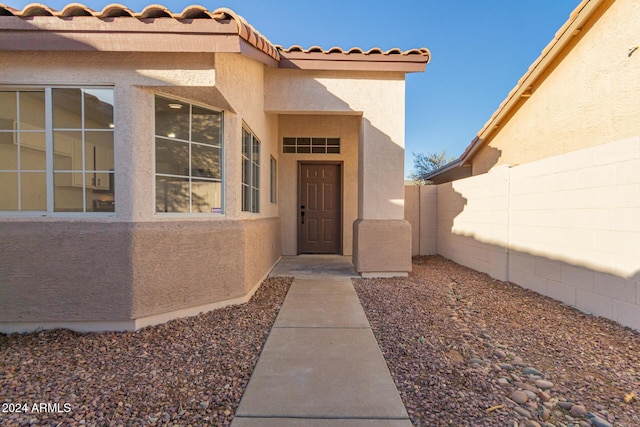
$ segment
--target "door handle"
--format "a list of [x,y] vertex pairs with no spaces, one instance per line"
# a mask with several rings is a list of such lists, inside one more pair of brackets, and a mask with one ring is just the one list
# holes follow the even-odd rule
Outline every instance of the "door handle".
[[302,224],[304,224],[304,222],[305,212],[303,211],[302,210],[301,215]]

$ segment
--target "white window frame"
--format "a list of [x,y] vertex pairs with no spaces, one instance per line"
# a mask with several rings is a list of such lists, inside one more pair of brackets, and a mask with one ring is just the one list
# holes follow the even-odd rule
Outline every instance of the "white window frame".
[[[115,135],[117,127],[116,118],[115,85],[67,85],[44,84],[40,85],[0,85],[0,91],[31,91],[44,90],[45,96],[45,147],[46,165],[45,169],[46,185],[46,210],[36,211],[8,211],[0,210],[0,217],[116,217],[118,207],[117,196],[114,187],[114,197],[115,203],[114,212],[74,212],[54,211],[54,195],[55,191],[54,180],[53,101],[53,89],[111,89],[114,93],[113,115],[114,149],[114,167],[113,173],[115,182],[117,152]],[[81,131],[83,135],[82,153],[82,171],[73,171],[82,174],[83,184],[83,208],[86,209],[86,180],[84,153],[84,120]],[[28,170],[22,171],[18,163],[18,170],[9,172],[29,172]],[[20,173],[18,173],[18,191],[20,191]],[[17,108],[17,121],[20,121],[18,103]],[[84,115],[84,97],[82,97],[82,109]],[[18,149],[18,162],[20,162],[20,154]],[[21,206],[21,197],[19,197],[19,209]]]
[[277,160],[271,154],[270,159],[270,203],[277,204],[277,183],[278,179]]
[[[152,121],[153,130],[152,151],[153,175],[152,192],[153,194],[151,207],[153,214],[165,218],[175,217],[184,219],[186,215],[190,218],[204,217],[208,218],[225,216],[226,210],[226,199],[225,195],[226,191],[225,179],[226,175],[225,134],[225,127],[224,110],[220,108],[197,102],[178,96],[157,92],[153,94]],[[156,208],[156,177],[159,175],[156,171],[156,136],[155,132],[156,126],[156,117],[155,113],[156,101],[156,97],[164,98],[166,100],[173,100],[185,103],[190,105],[190,109],[194,106],[218,112],[222,114],[221,125],[221,131],[222,138],[220,146],[220,152],[221,176],[220,180],[221,186],[221,208],[220,212],[157,212]],[[190,170],[191,168],[191,141],[176,139],[178,141],[189,143]],[[189,132],[191,138],[191,110],[189,116]],[[160,176],[173,176],[179,178],[186,178],[183,176],[177,176],[166,174],[159,174]],[[191,193],[189,199],[189,205],[191,210]],[[188,176],[191,183],[192,176]]]
[[[248,160],[250,165],[249,176],[249,183],[244,182],[245,173],[242,173],[241,180],[241,211],[250,214],[260,214],[261,210],[261,199],[260,190],[261,184],[260,180],[261,164],[261,142],[250,128],[243,123],[243,131],[242,140],[244,137],[244,132],[247,132],[251,136],[248,157],[244,151],[244,139],[241,143],[242,148],[241,157],[242,161],[241,170],[244,166],[244,161]],[[249,203],[250,209],[246,211],[245,206],[244,189],[245,187],[249,189]],[[254,180],[254,165],[257,166],[257,186],[253,185],[256,180]],[[257,158],[254,158],[254,147],[256,144],[258,148]],[[257,193],[257,203],[254,199],[254,189]]]

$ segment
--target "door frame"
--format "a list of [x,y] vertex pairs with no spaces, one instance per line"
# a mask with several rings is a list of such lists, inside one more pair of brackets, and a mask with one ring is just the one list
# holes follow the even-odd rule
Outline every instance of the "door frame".
[[301,215],[300,206],[301,202],[300,197],[301,196],[302,166],[306,164],[321,165],[339,165],[339,183],[338,187],[340,192],[340,206],[338,214],[339,218],[339,249],[337,255],[343,255],[344,251],[344,235],[343,231],[344,205],[344,161],[318,160],[297,160],[297,172],[296,203],[295,207],[296,215],[296,251],[297,255],[301,255],[301,244],[302,234],[300,229],[301,227]]

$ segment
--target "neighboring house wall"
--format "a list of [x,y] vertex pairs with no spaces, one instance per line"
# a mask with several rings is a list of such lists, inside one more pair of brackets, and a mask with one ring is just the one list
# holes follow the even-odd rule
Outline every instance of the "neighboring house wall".
[[634,137],[517,166],[496,168],[489,173],[437,186],[438,198],[438,254],[502,280],[508,280],[591,313],[609,318],[640,330],[640,206],[640,137]]
[[353,252],[353,223],[357,220],[358,180],[358,141],[361,117],[357,115],[286,115],[279,115],[279,130],[278,139],[280,146],[284,137],[339,137],[341,145],[340,154],[281,154],[279,166],[279,206],[282,225],[283,255],[297,255],[298,207],[298,184],[299,176],[298,165],[300,161],[309,161],[313,162],[324,161],[333,162],[338,161],[342,162],[342,229],[343,255],[351,256]]
[[597,22],[594,18],[571,43],[572,49],[548,74],[542,82],[535,85],[532,94],[494,137],[478,151],[472,159],[473,175],[485,173],[496,165],[517,165],[568,152],[624,139],[640,134],[640,121],[638,117],[638,95],[640,91],[640,51],[630,51],[640,43],[640,2],[633,0],[616,0],[599,12]]

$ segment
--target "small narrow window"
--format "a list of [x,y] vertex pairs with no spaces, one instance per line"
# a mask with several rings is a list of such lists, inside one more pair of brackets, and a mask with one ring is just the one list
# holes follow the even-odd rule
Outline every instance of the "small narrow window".
[[340,138],[330,137],[285,137],[283,139],[282,152],[286,154],[340,154]]
[[277,162],[275,158],[271,155],[270,162],[270,202],[274,204],[277,203]]
[[242,158],[242,211],[254,213],[259,213],[260,209],[260,142],[251,132],[244,128],[243,129]]

